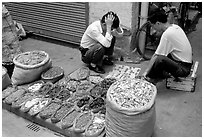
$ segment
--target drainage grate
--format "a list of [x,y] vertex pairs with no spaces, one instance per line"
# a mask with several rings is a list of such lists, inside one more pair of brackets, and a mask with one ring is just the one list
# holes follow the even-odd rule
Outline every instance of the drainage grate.
[[35,124],[31,123],[32,124],[28,124],[26,127],[36,132],[40,131],[40,127]]

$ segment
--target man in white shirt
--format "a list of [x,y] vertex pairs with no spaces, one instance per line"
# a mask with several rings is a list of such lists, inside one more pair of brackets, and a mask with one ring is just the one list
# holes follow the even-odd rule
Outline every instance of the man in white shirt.
[[96,21],[89,25],[82,37],[79,49],[81,52],[81,57],[83,62],[87,64],[88,64],[89,69],[101,74],[105,73],[105,71],[102,66],[104,65],[102,64],[109,65],[113,65],[113,62],[111,61],[111,57],[113,53],[114,49],[114,45],[115,43],[116,37],[122,37],[123,35],[123,29],[119,26],[120,22],[118,17],[113,11],[107,13],[103,16],[101,20]]
[[184,31],[177,25],[168,23],[167,20],[167,16],[163,10],[155,12],[151,17],[150,15],[149,20],[153,28],[158,31],[162,31],[163,33],[161,37],[160,42],[154,54],[151,59],[147,68],[143,74],[144,78],[151,82],[155,84],[162,79],[166,78],[167,77],[172,76],[176,78],[179,77],[185,77],[189,75],[190,73],[191,68],[192,64],[192,48],[190,43]]

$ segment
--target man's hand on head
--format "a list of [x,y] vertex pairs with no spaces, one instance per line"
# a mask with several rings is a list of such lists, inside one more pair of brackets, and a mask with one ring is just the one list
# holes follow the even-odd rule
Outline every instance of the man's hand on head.
[[111,14],[109,14],[109,16],[108,14],[106,18],[105,16],[105,24],[106,22],[107,27],[111,27],[113,23],[115,17]]

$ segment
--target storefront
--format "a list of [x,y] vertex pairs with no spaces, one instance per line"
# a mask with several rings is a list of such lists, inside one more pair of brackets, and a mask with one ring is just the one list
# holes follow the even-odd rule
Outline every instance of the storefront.
[[88,3],[84,2],[46,2],[37,2],[33,3],[29,2],[9,2],[7,3],[3,3],[12,15],[13,19],[22,24],[26,31],[27,30],[32,31],[36,34],[60,40],[77,44],[79,44],[79,43],[84,31],[86,28],[88,24],[88,18],[89,20],[88,14],[89,10],[88,9]]

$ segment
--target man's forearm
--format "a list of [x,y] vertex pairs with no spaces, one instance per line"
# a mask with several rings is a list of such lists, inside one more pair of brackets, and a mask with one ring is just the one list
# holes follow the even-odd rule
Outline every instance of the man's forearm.
[[106,28],[108,33],[111,34],[111,26],[109,25],[108,24]]
[[144,73],[142,74],[145,76],[148,74],[152,67],[154,63],[156,58],[157,58],[157,55],[155,53],[150,60],[148,65]]

